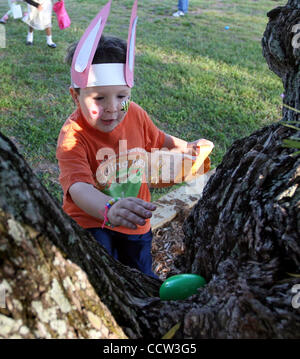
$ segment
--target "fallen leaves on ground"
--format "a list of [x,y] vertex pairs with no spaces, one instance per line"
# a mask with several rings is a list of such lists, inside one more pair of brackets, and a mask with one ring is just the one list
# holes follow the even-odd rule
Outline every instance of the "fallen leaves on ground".
[[153,263],[153,268],[154,272],[158,275],[161,280],[164,280],[171,275],[179,274],[180,270],[176,267],[175,260],[178,256],[183,255],[185,247],[184,242],[184,234],[182,230],[182,226],[185,218],[178,216],[167,224],[162,227],[157,229],[153,231],[152,253]]

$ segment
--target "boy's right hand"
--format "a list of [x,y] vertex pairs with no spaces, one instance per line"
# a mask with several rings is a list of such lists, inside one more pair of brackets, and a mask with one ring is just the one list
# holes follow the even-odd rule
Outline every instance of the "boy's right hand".
[[141,226],[145,224],[145,219],[152,217],[152,213],[157,207],[153,204],[134,197],[128,197],[119,200],[119,201],[112,205],[108,212],[107,216],[110,223],[114,226],[123,226],[132,229],[136,229],[138,224]]

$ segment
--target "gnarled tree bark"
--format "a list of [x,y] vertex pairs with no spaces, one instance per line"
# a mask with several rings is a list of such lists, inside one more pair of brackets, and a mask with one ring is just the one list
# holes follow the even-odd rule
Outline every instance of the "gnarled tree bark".
[[[300,338],[300,310],[291,306],[291,290],[295,284],[300,283],[300,242],[299,224],[300,188],[300,157],[293,158],[289,155],[295,151],[282,147],[282,141],[297,132],[276,123],[234,143],[206,187],[203,196],[185,222],[187,270],[204,275],[210,282],[199,298],[207,298],[202,301],[204,306],[195,311],[195,320],[201,325],[193,325],[191,332],[192,337],[279,338]],[[292,46],[292,38],[296,35],[291,30],[295,24],[300,23],[300,1],[289,1],[287,5],[275,9],[267,13],[270,19],[262,40],[263,53],[270,68],[282,79],[285,91],[284,103],[299,110],[299,71],[300,51]],[[299,115],[294,111],[284,107],[283,112],[283,121],[299,121]]]
[[[70,336],[90,337],[89,331],[85,324],[89,317],[98,323],[98,327],[104,327],[105,337],[113,334],[119,337],[124,337],[124,333],[115,323],[110,312],[102,302],[106,303],[117,320],[131,338],[143,335],[137,319],[140,303],[145,305],[158,287],[158,283],[136,271],[130,270],[113,260],[92,237],[63,212],[60,207],[40,183],[15,147],[8,139],[1,135],[0,140],[0,233],[1,237],[0,254],[1,263],[0,282],[5,289],[5,294],[8,305],[6,309],[0,309],[1,314],[0,336],[19,335],[20,326],[27,327],[24,337],[36,336],[41,337],[66,337]],[[53,322],[59,321],[66,330],[59,329],[55,331]],[[79,309],[80,317],[77,324],[74,318]],[[106,316],[110,320],[104,324]],[[91,334],[95,328],[91,325]],[[65,303],[64,307],[59,301]],[[87,273],[88,281],[84,273]]]
[[[0,289],[5,287],[6,307],[0,309],[0,337],[46,338],[51,337],[66,338],[89,337],[114,338],[158,338],[179,321],[182,327],[174,335],[178,338],[300,338],[300,311],[292,306],[292,288],[300,279],[290,274],[299,274],[300,255],[299,230],[299,157],[289,157],[293,150],[282,147],[282,140],[296,132],[278,123],[258,131],[247,138],[235,142],[206,186],[203,196],[185,222],[186,249],[183,271],[202,274],[209,283],[195,295],[184,301],[162,302],[158,297],[160,281],[148,277],[113,260],[93,238],[62,212],[59,206],[37,179],[15,147],[6,137],[0,135]],[[286,6],[275,9],[269,13],[270,20],[263,38],[263,51],[270,68],[282,78],[285,89],[285,103],[299,109],[299,50],[292,48],[292,26],[300,21],[300,1],[290,0]],[[298,120],[298,116],[292,110],[284,109],[283,120]]]

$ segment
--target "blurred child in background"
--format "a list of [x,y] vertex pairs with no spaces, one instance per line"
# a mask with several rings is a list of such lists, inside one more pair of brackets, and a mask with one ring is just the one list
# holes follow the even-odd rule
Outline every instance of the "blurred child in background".
[[26,45],[33,45],[33,33],[34,29],[37,30],[45,30],[46,34],[46,39],[47,45],[51,48],[56,48],[56,44],[52,40],[52,34],[51,30],[52,24],[52,0],[24,0],[28,5],[28,13],[23,19],[24,22],[29,25],[29,29],[26,40]]

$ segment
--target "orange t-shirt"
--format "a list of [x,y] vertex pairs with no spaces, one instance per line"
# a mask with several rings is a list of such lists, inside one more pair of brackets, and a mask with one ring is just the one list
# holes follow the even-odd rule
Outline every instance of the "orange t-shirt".
[[[106,194],[115,197],[125,197],[134,196],[147,201],[151,200],[150,192],[145,179],[146,163],[146,151],[150,153],[152,148],[162,148],[165,138],[165,134],[155,126],[145,111],[135,103],[131,102],[127,113],[122,122],[115,127],[111,132],[105,133],[92,127],[84,118],[79,108],[68,118],[62,128],[58,139],[56,155],[59,163],[60,173],[59,179],[64,192],[63,209],[69,215],[83,228],[101,227],[103,222],[80,209],[73,201],[68,191],[71,185],[77,182],[83,182],[91,184]],[[150,228],[150,219],[147,219],[145,225],[134,230],[120,226],[112,228],[106,227],[116,231],[128,234],[143,234],[148,232]]]

